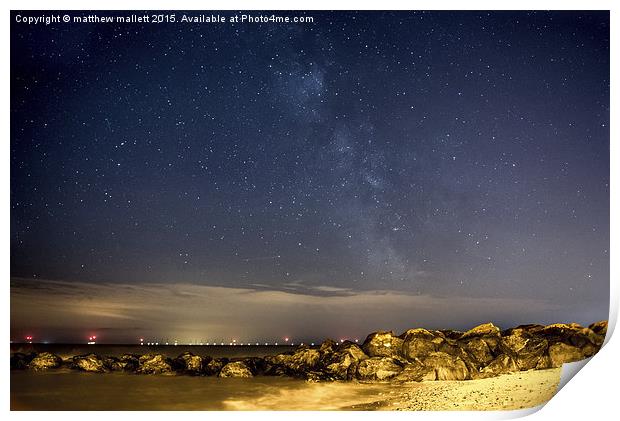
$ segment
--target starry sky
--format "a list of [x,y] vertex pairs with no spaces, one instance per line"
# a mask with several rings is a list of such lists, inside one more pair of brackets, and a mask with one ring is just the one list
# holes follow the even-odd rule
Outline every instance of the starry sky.
[[[284,334],[305,338],[362,336],[373,329],[464,328],[489,320],[505,325],[530,322],[576,321],[585,324],[607,318],[609,293],[609,12],[296,12],[276,12],[280,15],[312,17],[313,23],[213,24],[74,24],[28,25],[11,21],[11,333],[16,339],[29,332],[51,340],[79,340],[88,328],[113,341],[132,341],[136,336],[194,338],[276,338]],[[119,12],[99,12],[99,16],[125,15]],[[226,17],[244,12],[219,12]]]

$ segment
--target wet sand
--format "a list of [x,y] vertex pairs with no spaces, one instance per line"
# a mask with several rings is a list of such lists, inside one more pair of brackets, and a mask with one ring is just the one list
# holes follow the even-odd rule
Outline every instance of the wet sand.
[[399,384],[385,383],[333,382],[310,383],[300,380],[276,377],[259,377],[248,379],[177,376],[144,376],[121,373],[93,374],[62,370],[39,373],[11,371],[11,410],[18,410],[511,410],[537,406],[551,399],[555,393],[560,376],[560,369],[548,370],[521,372],[488,379],[468,381],[447,381]]

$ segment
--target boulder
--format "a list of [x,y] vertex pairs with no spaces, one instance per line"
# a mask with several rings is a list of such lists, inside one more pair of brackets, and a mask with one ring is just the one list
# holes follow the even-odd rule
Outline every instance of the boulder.
[[501,339],[501,332],[498,327],[491,323],[486,323],[475,327],[465,332],[458,341],[465,342],[474,338],[478,338],[484,341],[487,345],[491,353],[495,353],[496,350],[500,343]]
[[291,357],[288,363],[291,370],[296,371],[305,371],[310,370],[314,368],[318,365],[321,355],[319,350],[313,349],[306,347],[302,347],[297,350]]
[[435,352],[424,358],[422,361],[424,365],[433,368],[435,371],[437,380],[464,380],[470,378],[470,373],[464,361],[459,357],[455,357],[443,352]]
[[438,346],[444,342],[444,337],[436,335],[426,329],[418,328],[416,329],[410,329],[400,336],[403,338],[402,350],[402,354],[407,360],[411,360],[428,355],[438,350]]
[[241,361],[249,368],[253,375],[264,374],[267,368],[267,364],[264,358],[256,357],[247,357]]
[[331,353],[336,349],[338,344],[333,340],[331,339],[327,339],[319,346],[319,350],[320,354],[327,354]]
[[465,363],[466,366],[471,378],[473,379],[477,378],[477,374],[481,366],[479,362],[463,348],[462,348],[458,342],[451,340],[447,340],[438,347],[438,352],[447,354],[455,358],[458,358]]
[[587,327],[591,330],[596,334],[600,336],[605,337],[607,332],[608,322],[604,320],[602,321],[596,322]]
[[485,366],[491,362],[494,358],[492,353],[486,341],[479,337],[473,337],[468,339],[463,340],[459,340],[459,344],[463,350],[464,350],[470,355],[476,366],[478,368]]
[[314,383],[326,380],[331,380],[331,378],[326,374],[322,372],[318,371],[308,371],[303,374],[303,378],[307,381],[306,382]]
[[520,335],[526,334],[528,336],[534,335],[541,330],[545,326],[537,324],[526,324],[524,325],[520,325],[516,327],[507,329],[501,333],[501,337],[508,336],[515,334]]
[[463,332],[455,330],[447,329],[442,329],[442,330],[437,331],[442,333],[443,334],[445,338],[455,340],[460,338],[463,334]]
[[[281,354],[274,356],[265,357],[266,368],[265,373],[269,375],[287,375],[306,378],[306,373],[315,370],[319,364],[321,358],[321,354],[320,350],[310,348],[305,346],[299,348],[293,353]],[[325,354],[326,356],[331,354]]]
[[501,354],[492,361],[485,367],[481,370],[480,375],[481,378],[494,377],[503,374],[519,371],[519,367],[512,357],[506,354]]
[[91,354],[73,357],[73,366],[79,370],[87,372],[102,373],[109,371],[105,364],[105,362],[103,358],[93,353]]
[[350,379],[355,375],[359,362],[368,358],[368,357],[357,344],[346,344],[345,346],[339,347],[331,354],[329,354],[321,360],[321,364],[323,367],[323,372],[332,378],[341,380]]
[[204,360],[203,357],[194,354],[190,352],[184,352],[172,361],[172,366],[174,370],[185,374],[194,375],[198,375],[202,373]]
[[163,355],[159,354],[147,354],[139,357],[139,366],[137,372],[141,374],[158,374],[171,373],[172,371],[171,360]]
[[44,352],[37,355],[32,359],[28,365],[29,368],[36,371],[41,371],[54,368],[59,368],[62,364],[62,359],[58,356],[54,354],[48,352]]
[[221,370],[229,361],[227,358],[214,358],[205,365],[203,365],[203,370],[205,375],[209,376],[218,375]]
[[500,336],[500,329],[492,323],[486,323],[477,326],[463,333],[459,339],[466,339],[476,337],[493,336]]
[[520,370],[528,370],[536,368],[540,360],[545,355],[549,345],[547,340],[536,337],[534,337],[527,340],[525,344],[516,354],[515,361]]
[[585,356],[581,349],[574,346],[568,345],[562,342],[553,344],[549,348],[548,353],[552,367],[561,367],[563,363],[567,363],[581,360],[585,358]]
[[434,368],[427,366],[418,359],[416,359],[405,365],[404,365],[403,369],[397,376],[393,378],[394,381],[403,382],[411,382],[432,381],[436,380],[436,373]]
[[382,331],[372,333],[367,337],[362,346],[363,351],[370,357],[391,357],[397,355],[401,355],[403,343],[403,339],[395,336],[393,332]]
[[295,370],[292,371],[289,369],[290,365],[290,360],[293,354],[286,353],[276,355],[263,357],[266,365],[265,374],[273,376],[287,376],[292,375],[294,376],[298,374]]
[[11,353],[10,360],[10,369],[27,369],[29,364],[36,355],[35,353],[27,354],[19,352]]
[[396,360],[390,357],[372,357],[359,362],[357,369],[357,378],[361,380],[386,380],[396,376],[403,370],[402,365]]
[[124,369],[124,365],[120,362],[119,358],[111,356],[103,356],[102,359],[104,366],[107,371],[123,371]]
[[119,371],[128,371],[135,372],[139,369],[140,364],[139,360],[140,356],[133,354],[123,354],[118,360],[117,364],[113,366],[113,369],[119,369]]
[[[503,336],[501,340],[500,348],[503,353],[512,357],[521,370],[528,370],[536,368],[540,359],[544,356],[548,348],[548,341],[535,333],[534,329],[511,329],[509,335]],[[531,326],[538,326],[536,325],[528,325]]]
[[236,361],[234,362],[230,362],[222,367],[217,377],[223,378],[234,377],[245,378],[254,377],[249,367],[242,361]]

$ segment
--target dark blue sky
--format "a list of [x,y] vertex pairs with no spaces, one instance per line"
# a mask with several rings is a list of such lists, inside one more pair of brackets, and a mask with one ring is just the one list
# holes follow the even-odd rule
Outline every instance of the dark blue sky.
[[[277,14],[313,16],[313,24],[71,24],[29,25],[16,23],[14,11],[11,26],[11,269],[13,294],[36,290],[54,281],[142,286],[155,284],[224,287],[328,297],[380,291],[454,300],[477,298],[522,300],[525,306],[503,313],[501,321],[578,321],[584,323],[607,317],[609,274],[609,16],[608,12],[281,12]],[[464,310],[453,318],[457,325],[476,322],[482,315]],[[14,307],[13,330],[34,329],[37,321],[22,322]],[[384,323],[415,326],[416,319],[395,315]],[[528,314],[527,300],[543,300],[550,305]],[[327,327],[309,326],[318,335],[334,334]]]

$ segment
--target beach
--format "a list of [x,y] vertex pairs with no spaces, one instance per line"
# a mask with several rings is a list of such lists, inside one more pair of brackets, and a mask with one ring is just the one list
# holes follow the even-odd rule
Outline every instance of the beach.
[[320,382],[314,383],[288,378],[260,376],[252,378],[216,378],[169,375],[143,376],[124,373],[100,374],[78,372],[63,369],[48,372],[11,371],[11,410],[18,410],[507,410],[527,408],[542,404],[553,397],[559,381],[560,369],[519,372],[486,379],[463,381],[443,381],[402,383]]

